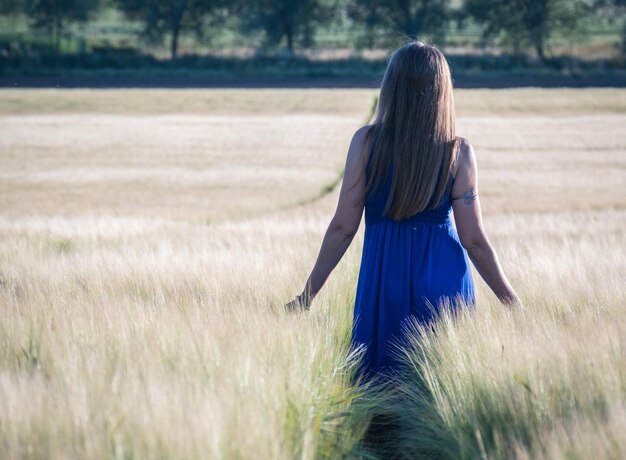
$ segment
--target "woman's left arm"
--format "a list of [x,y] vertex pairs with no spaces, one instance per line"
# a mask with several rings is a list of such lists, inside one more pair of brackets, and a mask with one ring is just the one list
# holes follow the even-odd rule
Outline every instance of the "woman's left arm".
[[348,150],[341,189],[336,210],[325,234],[316,262],[301,294],[284,307],[290,311],[298,308],[309,309],[311,303],[333,270],[346,252],[359,228],[364,208],[365,184],[365,146],[369,124],[356,131],[353,137]]

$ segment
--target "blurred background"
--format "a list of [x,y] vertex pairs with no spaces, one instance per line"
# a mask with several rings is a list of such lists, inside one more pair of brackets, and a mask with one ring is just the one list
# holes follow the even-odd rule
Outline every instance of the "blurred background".
[[81,78],[105,75],[109,78],[138,77],[136,83],[160,76],[175,85],[233,84],[233,76],[249,83],[287,78],[291,80],[314,78],[332,85],[375,86],[384,70],[389,51],[414,37],[439,46],[447,53],[458,84],[470,86],[524,84],[569,85],[598,83],[622,86],[626,72],[626,0],[206,0],[0,0],[0,77],[4,83],[14,85],[30,80],[14,78],[59,75]]

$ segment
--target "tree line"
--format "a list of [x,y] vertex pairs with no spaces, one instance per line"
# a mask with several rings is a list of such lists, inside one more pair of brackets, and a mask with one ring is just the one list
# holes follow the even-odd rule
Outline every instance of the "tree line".
[[[418,38],[428,37],[431,41],[443,43],[450,26],[454,24],[461,29],[469,22],[479,26],[482,42],[503,44],[520,53],[531,51],[542,60],[546,54],[546,43],[554,33],[575,33],[585,17],[600,10],[623,19],[626,15],[626,0],[466,0],[453,3],[449,0],[0,0],[0,15],[9,16],[22,14],[28,18],[30,27],[48,32],[58,52],[63,31],[72,23],[85,23],[95,19],[104,8],[116,8],[128,19],[141,24],[140,35],[144,38],[157,41],[167,40],[172,60],[177,58],[181,34],[193,33],[200,38],[209,30],[219,30],[229,17],[237,17],[237,32],[243,35],[261,31],[266,45],[284,45],[291,54],[298,47],[309,47],[314,43],[315,31],[340,17],[346,17],[362,26],[365,31],[365,46],[376,46],[374,30],[393,37]],[[626,20],[623,26],[623,45],[626,45]]]

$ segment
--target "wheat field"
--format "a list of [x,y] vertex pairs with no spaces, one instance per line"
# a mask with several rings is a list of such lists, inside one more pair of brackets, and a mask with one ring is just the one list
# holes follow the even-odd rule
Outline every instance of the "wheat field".
[[[626,214],[626,91],[614,89],[455,90],[458,134],[469,139],[476,150],[485,227],[509,277],[527,307],[521,313],[505,310],[477,277],[478,309],[453,317],[444,313],[435,331],[414,328],[414,346],[406,351],[407,373],[403,382],[365,397],[349,383],[358,356],[349,353],[349,335],[365,224],[307,313],[289,316],[280,308],[303,288],[336,205],[345,156],[353,132],[368,121],[376,90],[249,90],[2,90],[0,98],[0,458],[167,458],[238,459],[385,458],[392,450],[405,458],[626,458],[626,296],[624,291]],[[389,412],[402,426],[384,449],[369,448],[361,442],[369,417],[376,412]]]

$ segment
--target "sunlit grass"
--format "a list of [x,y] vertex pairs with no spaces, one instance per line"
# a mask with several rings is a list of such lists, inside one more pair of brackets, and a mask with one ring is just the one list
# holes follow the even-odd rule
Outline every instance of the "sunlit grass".
[[302,289],[336,205],[338,178],[352,132],[367,119],[373,91],[271,91],[0,91],[2,130],[0,145],[0,458],[376,458],[360,441],[372,414],[390,414],[402,423],[381,455],[385,459],[395,447],[411,457],[428,455],[444,458],[623,458],[626,387],[624,287],[626,275],[623,177],[626,164],[626,91],[616,90],[457,91],[459,134],[470,138],[477,151],[485,226],[512,282],[528,307],[522,313],[504,310],[479,280],[477,310],[438,322],[436,332],[417,332],[406,381],[389,393],[363,393],[349,384],[356,357],[347,354],[364,226],[307,314],[288,316],[279,308]]

